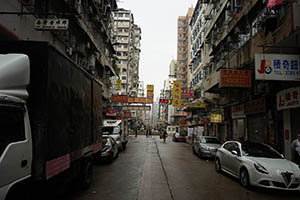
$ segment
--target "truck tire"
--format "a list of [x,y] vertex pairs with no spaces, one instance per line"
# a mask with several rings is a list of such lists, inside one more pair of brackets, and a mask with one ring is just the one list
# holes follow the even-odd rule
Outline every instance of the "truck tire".
[[82,171],[81,186],[84,189],[88,189],[91,184],[93,180],[93,165],[91,161],[91,159],[87,159],[84,164],[83,167]]

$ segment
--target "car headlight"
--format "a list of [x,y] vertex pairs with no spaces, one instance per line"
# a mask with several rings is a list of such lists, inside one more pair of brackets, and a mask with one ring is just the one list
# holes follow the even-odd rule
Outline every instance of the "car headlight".
[[257,171],[258,171],[264,174],[269,174],[269,173],[265,167],[258,163],[254,163],[254,165]]

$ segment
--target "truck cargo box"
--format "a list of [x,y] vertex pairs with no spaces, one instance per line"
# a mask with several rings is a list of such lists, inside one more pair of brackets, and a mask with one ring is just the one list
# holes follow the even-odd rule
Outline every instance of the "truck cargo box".
[[84,70],[76,65],[68,58],[62,54],[47,42],[16,41],[10,42],[0,42],[0,53],[4,54],[9,53],[23,53],[29,56],[30,62],[30,84],[28,88],[29,96],[27,104],[32,132],[33,144],[33,153],[32,174],[35,179],[49,179],[64,170],[70,167],[72,162],[90,154],[93,154],[101,149],[102,104],[102,88],[100,84]]

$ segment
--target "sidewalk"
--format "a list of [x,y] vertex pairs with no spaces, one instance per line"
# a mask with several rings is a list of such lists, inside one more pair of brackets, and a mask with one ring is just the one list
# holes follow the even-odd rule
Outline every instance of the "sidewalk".
[[170,193],[167,181],[165,174],[160,158],[157,144],[155,143],[160,141],[159,136],[153,136],[147,138],[147,149],[146,154],[143,174],[141,182],[139,189],[138,198],[138,200],[172,200],[171,193]]

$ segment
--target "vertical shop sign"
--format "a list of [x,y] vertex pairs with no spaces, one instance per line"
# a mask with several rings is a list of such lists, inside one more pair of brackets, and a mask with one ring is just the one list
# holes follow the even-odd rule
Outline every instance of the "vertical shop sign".
[[174,81],[173,86],[173,97],[172,101],[173,101],[172,103],[174,107],[181,107],[181,82],[179,81]]

